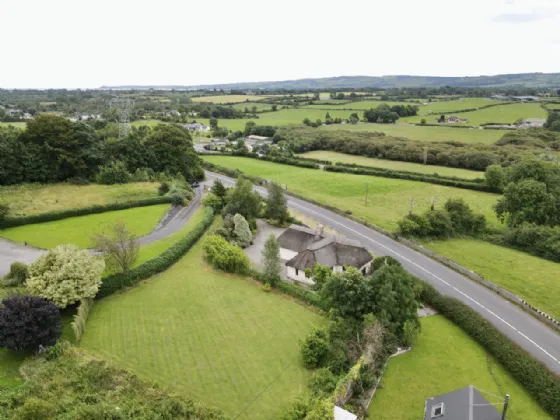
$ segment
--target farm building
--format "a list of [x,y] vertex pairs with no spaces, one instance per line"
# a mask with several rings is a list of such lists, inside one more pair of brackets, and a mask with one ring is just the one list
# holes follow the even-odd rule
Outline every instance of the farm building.
[[446,120],[447,123],[468,123],[468,121],[467,119],[463,119],[457,116],[448,116]]
[[335,272],[343,272],[348,267],[354,267],[360,270],[364,275],[369,273],[373,259],[370,253],[357,241],[330,234],[325,234],[322,226],[312,229],[295,225],[292,225],[278,237],[280,248],[280,256],[285,262],[287,269],[287,278],[308,284],[314,284],[313,279],[305,274],[305,269],[312,269],[316,263],[330,267]]
[[546,122],[546,119],[540,118],[530,118],[528,119],[524,119],[517,127],[522,128],[543,127]]

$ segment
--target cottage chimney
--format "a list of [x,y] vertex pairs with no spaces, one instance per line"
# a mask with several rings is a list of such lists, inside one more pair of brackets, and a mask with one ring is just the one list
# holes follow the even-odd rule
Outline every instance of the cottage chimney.
[[315,229],[315,241],[319,241],[321,238],[323,234],[324,228],[323,226],[319,224]]

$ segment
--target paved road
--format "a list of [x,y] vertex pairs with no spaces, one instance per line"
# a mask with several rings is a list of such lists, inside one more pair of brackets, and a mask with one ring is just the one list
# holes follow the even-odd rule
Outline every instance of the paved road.
[[[190,201],[188,205],[182,208],[177,211],[173,209],[170,211],[152,232],[139,238],[140,245],[147,244],[161,239],[166,237],[182,228],[183,226],[199,208],[202,194],[202,187],[195,189],[195,197]],[[10,266],[13,262],[18,261],[30,264],[41,255],[45,251],[31,246],[26,246],[22,244],[0,238],[0,277],[5,276],[10,271]]]
[[[350,238],[358,240],[371,251],[378,255],[390,255],[399,260],[409,272],[435,286],[440,293],[460,300],[479,313],[503,333],[555,372],[560,374],[560,335],[514,305],[484,287],[441,264],[409,248],[398,242],[362,225],[337,214],[299,199],[287,196],[288,206]],[[232,178],[206,171],[206,177],[211,181],[217,177],[225,184],[230,185],[235,182]],[[259,187],[254,188],[259,194],[266,195],[266,189]]]

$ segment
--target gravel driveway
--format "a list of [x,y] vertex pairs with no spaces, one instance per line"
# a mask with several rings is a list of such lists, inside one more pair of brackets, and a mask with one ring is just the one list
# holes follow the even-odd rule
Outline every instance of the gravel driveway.
[[[249,258],[256,269],[262,269],[261,256],[262,258],[262,251],[265,243],[270,234],[274,234],[277,239],[285,230],[284,228],[278,228],[270,225],[263,220],[257,218],[257,233],[253,240],[253,244],[244,249],[244,251]],[[286,279],[286,268],[282,263],[282,273],[281,278]]]

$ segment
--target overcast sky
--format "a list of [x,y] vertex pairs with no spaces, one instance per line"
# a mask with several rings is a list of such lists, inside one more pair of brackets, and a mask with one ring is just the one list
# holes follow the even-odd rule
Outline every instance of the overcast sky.
[[560,72],[560,0],[361,0],[345,1],[285,0],[281,1],[253,0],[159,0],[155,1],[137,0],[30,0],[24,1],[0,0],[0,32],[2,36],[0,51],[0,88],[94,88],[103,85],[185,85],[251,81],[283,80],[346,75],[368,75],[375,76],[401,74],[441,76],[467,76],[532,72]]

